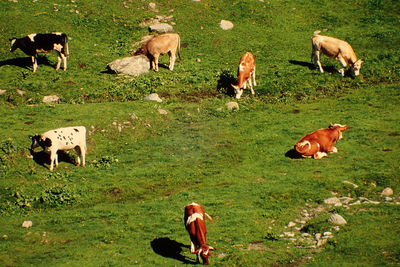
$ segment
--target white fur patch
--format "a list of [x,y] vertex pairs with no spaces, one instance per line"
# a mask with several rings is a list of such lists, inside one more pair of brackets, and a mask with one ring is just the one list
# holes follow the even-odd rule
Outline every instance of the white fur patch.
[[306,145],[308,145],[310,149],[311,145],[310,142],[306,140],[298,144],[301,148],[302,147]]
[[186,222],[186,227],[187,227],[193,222],[197,219],[204,220],[203,215],[199,213],[195,213],[190,216],[188,218]]
[[13,39],[11,42],[11,48],[13,46],[16,41],[16,39]]
[[58,35],[60,35],[61,37],[62,33],[60,32],[53,32],[53,34]]
[[34,37],[38,34],[34,33],[29,35],[28,36],[33,43],[34,41]]
[[59,44],[55,43],[53,49],[57,51],[61,52],[61,51],[63,47],[61,44]]

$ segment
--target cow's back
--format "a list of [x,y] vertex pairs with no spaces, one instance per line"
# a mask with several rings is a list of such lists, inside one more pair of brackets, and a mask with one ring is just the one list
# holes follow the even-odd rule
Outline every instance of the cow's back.
[[353,49],[349,43],[343,40],[338,39],[333,37],[320,35],[314,35],[312,38],[312,42],[314,47],[318,47],[318,50],[321,50],[325,55],[336,58],[340,53],[342,55],[341,56],[348,59],[352,59],[353,63],[357,60],[355,53]]
[[179,43],[179,35],[174,33],[167,33],[169,34],[165,34],[157,36],[148,41],[147,46],[147,52],[153,55],[156,54],[165,54],[171,50],[177,47]]

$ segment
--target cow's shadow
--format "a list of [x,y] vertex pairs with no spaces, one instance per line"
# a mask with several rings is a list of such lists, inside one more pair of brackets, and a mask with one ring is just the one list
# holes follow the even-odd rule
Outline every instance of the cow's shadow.
[[231,97],[235,96],[234,88],[231,85],[236,83],[236,80],[234,76],[228,71],[225,70],[220,73],[217,88],[218,92],[225,94]]
[[[1,61],[0,62],[0,67],[8,65],[9,66],[17,66],[26,69],[32,69],[33,67],[31,57],[17,57],[19,58],[14,58]],[[38,63],[38,68],[40,64],[41,65],[45,65],[53,67],[57,66],[56,65],[51,63],[46,56],[42,55],[38,55],[37,59]]]
[[293,159],[299,159],[303,158],[300,153],[298,153],[294,148],[292,149],[291,149],[285,153],[285,157],[287,157]]
[[[44,167],[49,166],[51,162],[50,161],[50,154],[46,153],[45,151],[41,151],[35,152],[30,149],[29,149],[33,159],[36,163]],[[58,159],[58,163],[63,162],[70,163],[75,165],[76,163],[74,157],[73,157],[64,151],[60,150],[58,152],[57,150]]]
[[190,246],[180,243],[167,237],[162,237],[164,238],[157,238],[151,241],[151,246],[154,252],[164,257],[172,258],[180,261],[184,264],[196,264],[197,262],[190,259],[182,255],[181,256],[182,250],[182,248],[190,248]]
[[[289,63],[294,65],[298,65],[301,66],[306,67],[310,70],[318,70],[318,74],[319,72],[319,70],[317,66],[310,62],[301,61],[293,60],[289,60]],[[339,73],[337,69],[334,66],[330,65],[326,65],[328,66],[322,66],[325,73],[326,72],[333,74],[333,73],[337,74]],[[346,73],[347,75],[347,70]]]

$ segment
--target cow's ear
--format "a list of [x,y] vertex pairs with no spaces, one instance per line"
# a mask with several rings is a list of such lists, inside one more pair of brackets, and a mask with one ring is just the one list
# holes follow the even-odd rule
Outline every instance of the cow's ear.
[[45,147],[46,146],[47,147],[51,147],[52,146],[52,142],[51,139],[47,138],[44,140]]

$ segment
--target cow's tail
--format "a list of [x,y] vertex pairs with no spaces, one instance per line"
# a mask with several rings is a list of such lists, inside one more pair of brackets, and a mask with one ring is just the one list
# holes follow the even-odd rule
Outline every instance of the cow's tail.
[[178,34],[178,45],[177,50],[179,58],[180,62],[181,61],[180,48],[180,37]]
[[206,216],[211,223],[214,223],[212,218],[211,217],[211,216],[206,213],[205,214]]

